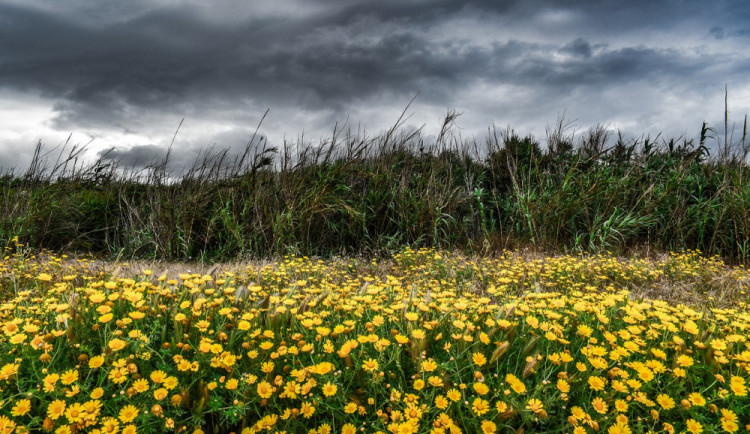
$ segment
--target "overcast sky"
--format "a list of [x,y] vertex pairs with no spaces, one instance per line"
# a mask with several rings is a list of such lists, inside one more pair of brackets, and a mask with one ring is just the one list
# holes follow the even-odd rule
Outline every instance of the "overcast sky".
[[740,129],[750,101],[750,0],[518,0],[484,1],[434,0],[212,1],[148,0],[0,0],[0,167],[25,167],[39,139],[49,148],[64,143],[70,135],[72,144],[88,144],[93,154],[114,146],[118,158],[135,165],[163,152],[184,117],[173,148],[182,159],[207,146],[243,148],[266,110],[270,110],[259,131],[274,146],[303,137],[315,143],[330,135],[336,122],[377,134],[393,124],[414,95],[419,94],[408,111],[407,127],[424,127],[425,134],[435,134],[448,108],[463,114],[456,122],[462,137],[483,136],[492,124],[544,139],[544,130],[564,112],[579,133],[598,123],[630,135],[696,136],[703,120],[723,130],[724,86],[728,85],[730,117]]

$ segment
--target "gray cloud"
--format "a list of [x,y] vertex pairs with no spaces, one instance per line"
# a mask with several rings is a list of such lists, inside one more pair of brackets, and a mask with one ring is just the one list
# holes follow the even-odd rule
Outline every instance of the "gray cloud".
[[138,145],[125,149],[121,149],[115,148],[100,152],[99,155],[102,159],[109,161],[114,161],[124,167],[131,168],[143,168],[147,166],[152,166],[164,161],[167,154],[167,149],[153,144],[151,145]]
[[[218,141],[240,142],[239,136],[251,134],[249,120],[271,107],[272,118],[263,127],[278,142],[284,134],[323,133],[350,114],[363,114],[370,129],[386,128],[413,95],[419,92],[416,108],[432,115],[454,107],[477,119],[465,121],[475,132],[484,129],[483,122],[522,120],[535,122],[540,130],[558,112],[575,110],[581,96],[596,108],[579,108],[585,124],[618,120],[644,129],[661,124],[644,122],[659,104],[664,123],[685,118],[677,105],[668,113],[652,94],[665,98],[694,97],[705,103],[716,99],[725,82],[742,92],[747,92],[748,57],[743,48],[750,30],[750,3],[740,0],[720,2],[684,1],[572,1],[563,6],[549,0],[514,1],[335,1],[278,3],[273,9],[262,2],[225,1],[207,7],[195,2],[160,1],[90,2],[78,1],[0,1],[0,88],[46,98],[52,113],[43,127],[62,133],[81,131],[118,148],[122,159],[134,162],[154,151],[156,135],[165,140],[181,117],[197,125],[177,142],[188,152]],[[629,100],[636,95],[654,103],[649,107]],[[712,86],[718,89],[717,95],[705,95]],[[681,129],[694,129],[694,125],[679,125]]]

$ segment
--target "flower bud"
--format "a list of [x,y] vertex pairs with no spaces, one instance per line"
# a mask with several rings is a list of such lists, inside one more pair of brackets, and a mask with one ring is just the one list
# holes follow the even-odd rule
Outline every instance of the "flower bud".
[[151,413],[156,416],[158,417],[162,417],[163,415],[163,410],[161,406],[162,405],[156,404],[151,407]]

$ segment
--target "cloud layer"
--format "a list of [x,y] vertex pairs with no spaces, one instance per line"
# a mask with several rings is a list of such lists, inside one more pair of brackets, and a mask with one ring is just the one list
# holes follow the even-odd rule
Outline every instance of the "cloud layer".
[[38,139],[55,146],[72,134],[75,143],[91,141],[93,150],[117,146],[116,156],[132,164],[164,152],[179,122],[185,119],[174,148],[188,154],[211,144],[243,148],[266,109],[271,109],[261,129],[273,144],[303,135],[313,141],[330,134],[334,124],[349,119],[349,123],[376,133],[392,124],[415,93],[409,123],[434,131],[448,108],[464,113],[458,122],[463,136],[481,135],[492,123],[539,135],[563,110],[582,130],[600,122],[633,134],[654,133],[695,135],[704,119],[715,124],[723,119],[724,84],[730,88],[730,109],[739,116],[750,111],[750,59],[745,48],[750,40],[750,3],[743,1],[574,1],[561,8],[556,1],[371,1],[269,2],[223,1],[208,7],[197,1],[145,1],[100,2],[38,0],[32,1],[0,1],[0,122],[0,167],[24,165]]

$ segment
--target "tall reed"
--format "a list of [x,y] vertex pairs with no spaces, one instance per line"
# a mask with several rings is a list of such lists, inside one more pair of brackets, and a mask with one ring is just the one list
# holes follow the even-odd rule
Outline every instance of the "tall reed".
[[510,129],[490,128],[486,137],[464,140],[451,127],[458,114],[449,111],[437,140],[428,140],[421,130],[406,131],[399,122],[383,134],[371,137],[336,127],[330,138],[317,144],[284,142],[280,147],[274,147],[254,136],[243,153],[235,156],[227,150],[206,149],[190,168],[169,172],[170,152],[165,159],[142,169],[123,167],[105,155],[91,163],[83,158],[84,148],[70,146],[51,164],[39,144],[30,167],[24,172],[8,171],[0,177],[0,244],[15,237],[32,247],[153,258],[216,260],[292,253],[314,255],[389,253],[404,246],[434,246],[478,252],[526,246],[567,252],[700,249],[705,255],[717,254],[742,265],[750,262],[750,177],[745,140],[709,153],[711,129],[704,123],[699,141],[643,137],[630,139],[597,126],[576,139],[563,119],[547,130],[546,147],[532,136],[523,136]]

